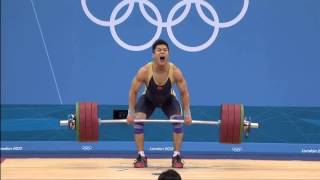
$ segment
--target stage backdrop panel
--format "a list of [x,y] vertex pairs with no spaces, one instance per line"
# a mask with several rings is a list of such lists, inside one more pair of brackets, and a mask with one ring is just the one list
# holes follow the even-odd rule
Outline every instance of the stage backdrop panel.
[[110,0],[106,1],[84,0],[1,0],[1,104],[73,104],[78,101],[95,101],[102,104],[126,105],[131,81],[138,68],[153,58],[150,46],[154,39],[163,38],[170,44],[171,61],[181,68],[187,80],[190,91],[192,105],[218,105],[222,103],[242,103],[255,106],[320,106],[320,85],[319,81],[320,53],[320,0],[252,0],[168,1],[153,0],[147,1],[132,1]]

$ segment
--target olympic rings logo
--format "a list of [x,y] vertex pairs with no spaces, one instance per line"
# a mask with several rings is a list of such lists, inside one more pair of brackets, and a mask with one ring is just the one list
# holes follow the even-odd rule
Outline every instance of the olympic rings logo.
[[90,145],[85,145],[81,146],[81,149],[84,151],[89,151],[93,150],[93,147]]
[[[176,46],[185,51],[192,52],[196,52],[201,51],[209,47],[215,40],[217,36],[220,28],[227,28],[232,26],[236,24],[243,18],[247,11],[249,4],[249,0],[244,0],[243,6],[239,14],[233,19],[229,21],[225,22],[220,22],[217,13],[213,7],[205,0],[182,0],[175,5],[170,11],[168,16],[166,22],[162,22],[162,17],[157,7],[153,3],[148,0],[122,0],[113,10],[110,17],[109,21],[99,19],[94,16],[87,7],[86,0],[81,0],[81,4],[84,12],[89,19],[100,26],[109,27],[112,36],[115,41],[122,47],[128,50],[135,51],[141,51],[146,49],[152,46],[152,43],[160,37],[162,30],[162,28],[166,28],[168,35],[170,39]],[[135,3],[138,3],[141,12],[145,19],[150,23],[156,26],[157,28],[156,32],[153,37],[150,41],[144,44],[140,45],[131,45],[123,41],[118,35],[116,31],[115,26],[120,24],[124,22],[131,14]],[[202,44],[197,46],[190,46],[183,44],[178,40],[176,38],[173,32],[172,27],[178,24],[184,20],[187,16],[191,8],[191,4],[195,4],[197,12],[203,21],[214,28],[213,32],[208,40]],[[145,5],[149,7],[153,11],[156,16],[156,19],[154,19],[146,12]],[[128,7],[124,14],[116,20],[117,15],[124,6],[128,5]],[[202,9],[203,5],[211,14],[214,20],[212,20],[206,16]],[[175,19],[173,19],[176,12],[184,6],[185,7],[181,15]]]

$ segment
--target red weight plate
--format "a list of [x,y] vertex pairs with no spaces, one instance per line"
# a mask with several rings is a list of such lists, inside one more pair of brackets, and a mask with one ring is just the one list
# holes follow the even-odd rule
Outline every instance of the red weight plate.
[[226,142],[227,136],[227,122],[229,117],[228,116],[228,112],[227,114],[228,109],[228,105],[224,104],[221,105],[220,119],[221,123],[220,121],[220,143],[228,143]]
[[234,125],[233,123],[234,121],[234,106],[233,104],[229,104],[228,107],[227,113],[229,118],[228,117],[228,121],[226,121],[227,127],[227,134],[226,138],[227,136],[226,142],[232,144],[233,142]]
[[220,142],[222,143],[235,144],[240,144],[241,142],[241,123],[243,114],[242,111],[242,105],[234,104],[223,104],[221,107],[221,116],[220,135]]
[[241,118],[241,105],[237,105],[239,104],[235,105],[234,106],[234,113],[233,130],[233,139],[232,143],[235,144],[240,144],[241,142],[240,136],[241,136],[240,132]]
[[86,139],[86,108],[85,103],[80,102],[79,105],[80,112],[79,117],[79,127],[80,125],[79,130],[80,130],[79,134],[80,136],[79,141],[85,141]]
[[92,135],[90,134],[92,133],[91,130],[92,132],[91,128],[92,124],[91,117],[92,119],[91,112],[91,103],[87,102],[86,104],[85,102],[85,112],[86,110],[85,118],[86,116],[85,122],[86,126],[85,135],[85,141],[90,141]]
[[92,121],[91,128],[92,132],[91,137],[91,141],[98,141],[99,135],[99,130],[98,113],[98,107],[96,103],[91,103],[91,117],[92,115],[91,120]]

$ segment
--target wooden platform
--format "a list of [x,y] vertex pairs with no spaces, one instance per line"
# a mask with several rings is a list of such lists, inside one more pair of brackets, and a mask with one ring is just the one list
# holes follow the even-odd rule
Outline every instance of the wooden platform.
[[[149,167],[141,169],[132,168],[133,159],[101,158],[73,158],[69,159],[65,158],[24,158],[22,159],[7,159],[1,163],[1,180],[14,180],[18,179],[31,180],[65,180],[70,179],[79,180],[90,179],[117,180],[121,179],[130,180],[156,180],[160,173],[170,168],[171,159],[149,159]],[[185,169],[176,169],[181,175],[183,180],[229,180],[233,179],[240,180],[320,180],[320,161],[285,161],[263,160],[221,160],[189,159],[185,159]]]

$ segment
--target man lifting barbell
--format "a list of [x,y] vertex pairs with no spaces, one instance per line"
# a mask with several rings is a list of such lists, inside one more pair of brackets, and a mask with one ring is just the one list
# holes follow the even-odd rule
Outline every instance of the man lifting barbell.
[[[162,40],[158,40],[153,45],[153,61],[140,68],[133,80],[129,95],[129,105],[128,114],[126,119],[102,119],[98,117],[98,107],[97,103],[91,102],[80,102],[76,103],[76,112],[70,115],[68,120],[60,120],[60,126],[66,126],[76,131],[76,139],[80,142],[98,141],[99,137],[99,125],[114,123],[134,123],[135,140],[138,152],[138,157],[134,163],[134,167],[147,167],[147,159],[144,153],[144,123],[172,123],[174,131],[173,135],[174,151],[172,161],[172,167],[179,168],[183,168],[183,164],[181,160],[180,152],[183,139],[183,133],[182,124],[184,123],[188,125],[192,124],[211,125],[220,126],[220,135],[219,142],[226,144],[238,144],[242,143],[242,138],[248,136],[251,128],[260,128],[258,123],[248,121],[245,117],[244,105],[240,104],[222,104],[220,110],[220,120],[215,121],[211,120],[192,120],[189,104],[189,95],[187,85],[181,71],[173,64],[169,62],[169,48],[167,43]],[[160,107],[170,120],[148,119],[156,107]],[[182,97],[183,117],[181,107],[174,93],[172,88],[175,83],[179,89]],[[137,92],[142,84],[145,84],[145,91],[136,103]]]
[[[129,106],[127,120],[128,123],[133,123],[135,119],[148,119],[152,114],[156,107],[160,107],[169,119],[184,119],[184,123],[188,125],[192,123],[192,119],[190,110],[189,95],[187,84],[180,69],[169,61],[169,45],[163,40],[160,39],[155,41],[152,47],[153,58],[151,62],[141,67],[133,79],[129,94]],[[147,167],[147,158],[144,153],[144,122],[134,123],[134,134],[136,146],[138,152],[138,156],[134,163],[134,167],[139,168]],[[177,168],[183,168],[180,152],[183,139],[183,125],[180,123],[173,123],[173,137],[174,151],[172,159],[172,167]],[[173,90],[174,83],[175,83],[180,91],[184,116],[182,118],[181,106],[177,99]],[[136,102],[138,90],[143,83],[145,86],[145,91],[139,98],[137,102]]]

